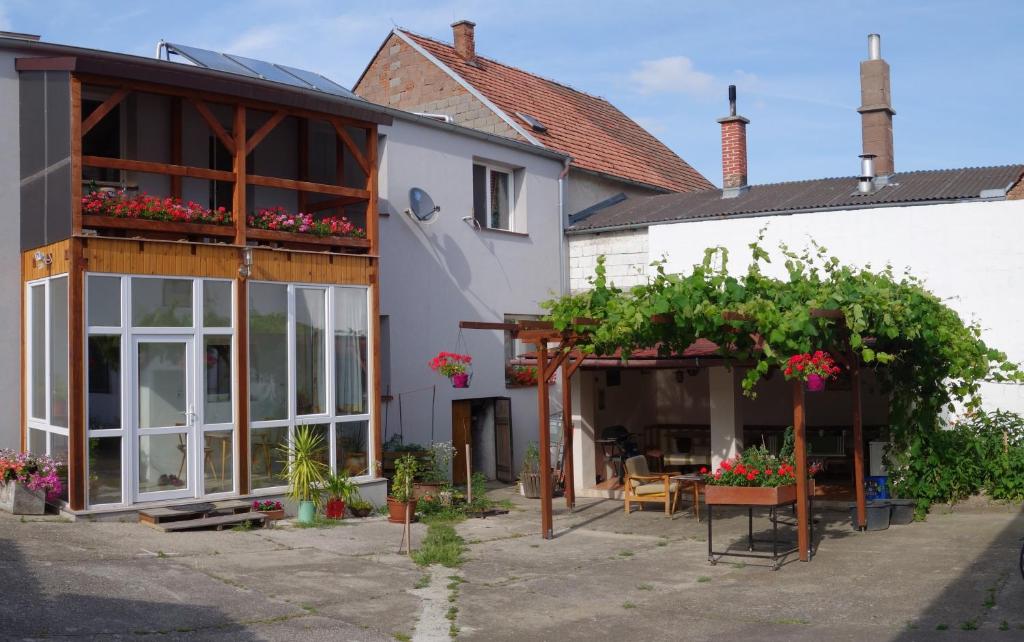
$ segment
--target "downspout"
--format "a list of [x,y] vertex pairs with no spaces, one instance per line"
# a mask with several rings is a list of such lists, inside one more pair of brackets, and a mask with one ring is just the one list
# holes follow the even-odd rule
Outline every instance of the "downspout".
[[566,255],[565,247],[568,242],[568,238],[565,233],[567,226],[567,221],[565,213],[565,189],[567,180],[567,176],[570,168],[571,158],[567,157],[564,160],[564,166],[558,178],[558,207],[560,224],[559,243],[560,290],[560,294],[564,296],[567,291],[567,274]]

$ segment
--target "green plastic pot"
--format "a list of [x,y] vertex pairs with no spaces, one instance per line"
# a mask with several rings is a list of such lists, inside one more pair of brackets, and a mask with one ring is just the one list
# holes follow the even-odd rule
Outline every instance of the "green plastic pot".
[[316,504],[312,501],[300,501],[297,517],[297,522],[305,524],[310,524],[315,521],[316,511]]

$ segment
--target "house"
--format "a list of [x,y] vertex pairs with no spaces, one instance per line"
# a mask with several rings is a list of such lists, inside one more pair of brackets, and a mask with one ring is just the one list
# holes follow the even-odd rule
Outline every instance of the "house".
[[[413,112],[437,115],[458,124],[560,152],[572,158],[563,188],[564,212],[575,213],[609,199],[672,192],[685,192],[711,188],[710,182],[657,139],[606,100],[485,57],[476,53],[475,23],[464,19],[453,24],[453,44],[448,44],[396,27],[385,39],[354,87],[354,93],[373,102]],[[485,226],[502,228],[504,221],[480,221]]]
[[[3,290],[15,304],[3,308],[8,328],[21,328],[21,340],[0,344],[7,368],[4,403],[22,419],[3,431],[4,444],[67,459],[66,509],[72,514],[114,512],[136,507],[282,494],[282,448],[297,425],[313,425],[329,446],[323,459],[332,469],[352,472],[369,500],[383,502],[384,482],[375,472],[380,450],[379,337],[378,127],[391,124],[391,116],[312,72],[163,43],[164,54],[186,57],[190,64],[56,45],[18,36],[0,38],[0,136],[9,152],[0,163],[0,195],[11,214],[1,254],[8,263]],[[317,213],[318,221],[291,225],[283,221],[303,211]]]
[[[730,113],[721,120],[723,189],[630,198],[574,217],[569,228],[570,286],[575,292],[587,288],[598,256],[606,256],[608,277],[622,288],[646,281],[651,262],[664,259],[667,272],[682,272],[701,262],[707,246],[726,247],[732,265],[747,265],[752,256],[748,245],[766,227],[762,248],[774,249],[780,241],[797,248],[813,239],[845,262],[909,269],[967,319],[981,319],[985,341],[1005,351],[1012,361],[1024,361],[1024,342],[1016,326],[1018,305],[1011,295],[1024,272],[1024,258],[1018,246],[1024,232],[1024,165],[902,172],[895,166],[889,67],[881,56],[879,36],[870,36],[868,59],[861,63],[863,164],[859,175],[760,185],[747,183],[746,130],[749,120],[737,114],[733,90]],[[743,368],[727,369],[713,346],[695,345],[670,363],[653,352],[637,354],[624,368],[591,359],[574,383],[577,487],[600,493],[608,488],[594,482],[610,476],[598,439],[606,426],[623,425],[633,431],[643,446],[688,455],[690,463],[713,465],[745,443],[774,443],[791,420],[788,397],[781,376],[763,382],[757,400],[743,398],[738,387]],[[808,399],[808,438],[812,453],[832,462],[831,481],[848,489],[852,447],[849,425],[850,391],[841,387]],[[887,400],[865,371],[864,426],[867,440],[881,436],[887,421]],[[1013,384],[985,383],[981,391],[988,405],[1024,413],[1024,390]],[[784,276],[784,265],[772,264],[775,276]]]

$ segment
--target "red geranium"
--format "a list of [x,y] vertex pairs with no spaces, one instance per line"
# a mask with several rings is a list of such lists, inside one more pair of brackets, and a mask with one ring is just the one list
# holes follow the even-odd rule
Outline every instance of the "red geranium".
[[813,353],[804,353],[791,356],[787,362],[784,373],[787,379],[805,381],[811,375],[817,375],[825,379],[833,379],[841,372],[829,353],[820,350]]

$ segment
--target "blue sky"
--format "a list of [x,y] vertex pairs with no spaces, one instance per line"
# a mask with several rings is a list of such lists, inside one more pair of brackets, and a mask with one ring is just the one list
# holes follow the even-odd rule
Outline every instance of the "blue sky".
[[892,67],[896,168],[900,171],[1024,162],[1024,120],[1021,116],[1024,3],[969,0],[765,2],[478,2],[304,1],[158,2],[0,0],[0,29],[39,33],[48,41],[152,56],[159,39],[232,52],[316,70],[350,87],[391,28],[395,25],[449,41],[451,21],[465,17],[477,22],[477,52],[604,97],[646,127],[716,184],[721,184],[718,118],[726,113],[726,85],[738,84],[740,113],[749,118],[749,175],[754,183],[856,174],[860,150],[858,62],[866,57],[866,34],[881,33],[883,55]]

